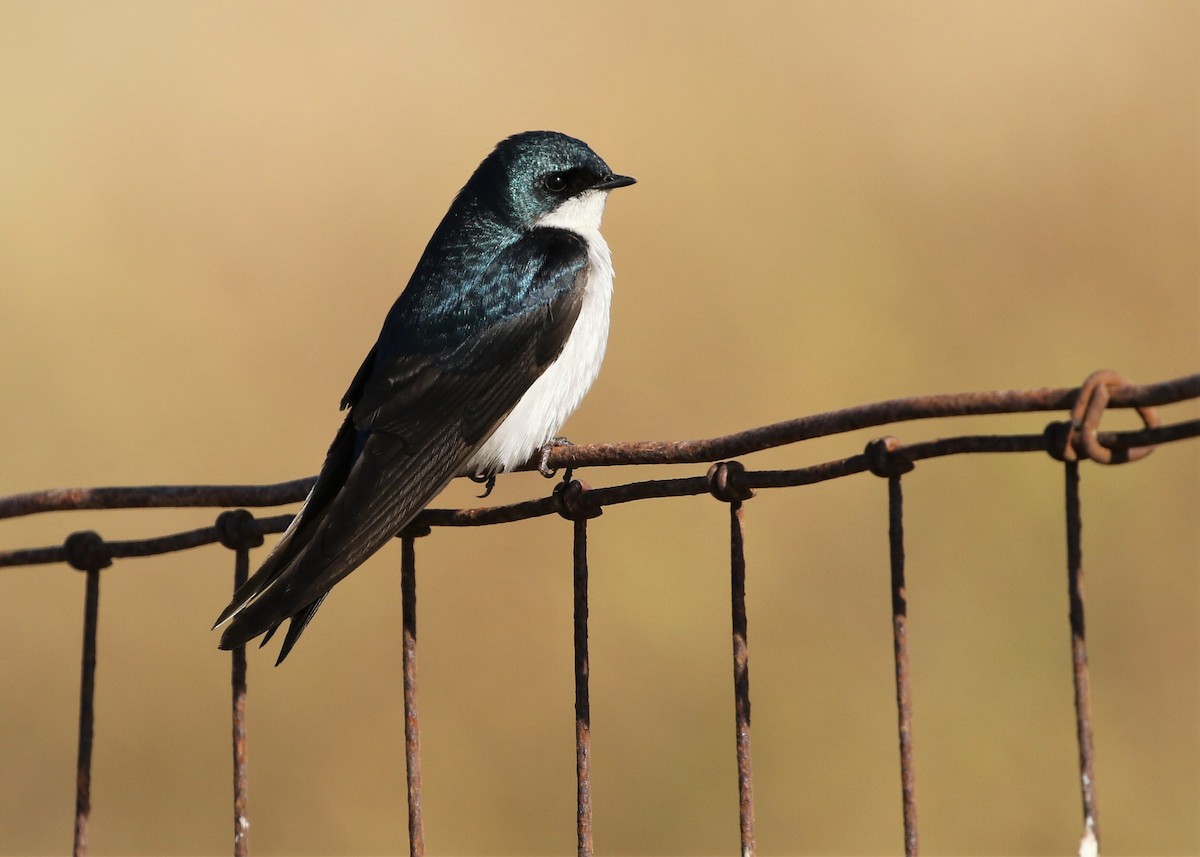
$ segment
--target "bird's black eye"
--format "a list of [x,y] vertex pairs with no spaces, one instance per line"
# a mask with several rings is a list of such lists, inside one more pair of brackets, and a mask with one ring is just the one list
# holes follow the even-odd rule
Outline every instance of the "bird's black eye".
[[567,187],[567,177],[560,173],[549,173],[543,179],[543,184],[546,189],[552,193],[558,194],[563,192]]

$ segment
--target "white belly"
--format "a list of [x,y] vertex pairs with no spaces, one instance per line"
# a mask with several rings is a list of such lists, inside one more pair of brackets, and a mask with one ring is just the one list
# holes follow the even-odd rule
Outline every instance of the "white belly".
[[508,471],[524,463],[549,440],[557,435],[565,421],[578,406],[598,375],[607,342],[612,291],[613,270],[608,246],[596,228],[583,229],[576,226],[572,229],[584,237],[589,246],[589,273],[579,317],[559,356],[534,383],[495,431],[469,461],[468,471],[474,473]]

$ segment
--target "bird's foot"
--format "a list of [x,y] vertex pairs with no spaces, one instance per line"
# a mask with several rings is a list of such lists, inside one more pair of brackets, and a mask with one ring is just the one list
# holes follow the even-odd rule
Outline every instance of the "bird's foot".
[[479,495],[479,499],[487,498],[492,492],[496,484],[497,474],[494,472],[481,472],[468,475],[469,479],[474,482],[485,486],[483,493]]
[[[552,468],[549,463],[550,456],[555,448],[572,445],[568,438],[559,436],[551,439],[540,448],[538,470],[545,478],[554,478],[557,474],[557,468]],[[563,482],[571,482],[573,469],[567,466],[564,473]]]

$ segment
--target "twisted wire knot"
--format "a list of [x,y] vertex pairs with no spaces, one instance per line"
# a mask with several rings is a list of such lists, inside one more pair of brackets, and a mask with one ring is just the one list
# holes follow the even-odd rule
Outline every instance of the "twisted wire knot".
[[900,476],[913,470],[915,465],[903,455],[903,444],[899,439],[893,436],[886,436],[869,441],[864,450],[870,472],[884,478]]
[[219,514],[214,524],[219,542],[224,546],[232,550],[247,549],[260,546],[264,543],[264,536],[258,531],[254,516],[246,509],[227,510]]
[[711,465],[706,475],[709,490],[713,497],[720,501],[730,503],[748,500],[754,496],[754,490],[747,484],[745,468],[739,461],[717,462]]
[[99,534],[94,531],[77,531],[69,535],[64,542],[65,559],[74,568],[81,571],[98,570],[112,565],[111,551]]
[[[1071,423],[1067,421],[1053,421],[1048,423],[1043,431],[1043,437],[1046,450],[1051,457],[1059,461],[1077,460],[1077,456],[1073,448]],[[1070,456],[1069,459],[1067,449],[1071,449]]]
[[600,516],[603,512],[603,508],[589,497],[590,486],[579,480],[572,480],[568,482],[562,482],[555,486],[553,493],[556,503],[558,513],[564,518],[574,521],[589,519]]

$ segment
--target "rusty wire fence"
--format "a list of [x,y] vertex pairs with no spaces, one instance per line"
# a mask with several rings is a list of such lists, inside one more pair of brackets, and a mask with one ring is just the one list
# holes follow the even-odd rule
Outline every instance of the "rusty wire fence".
[[[903,476],[923,459],[960,454],[1042,452],[1061,462],[1063,469],[1069,618],[1082,817],[1081,855],[1099,853],[1099,830],[1085,631],[1079,462],[1116,464],[1134,461],[1166,443],[1200,436],[1200,418],[1162,424],[1157,407],[1200,398],[1200,374],[1141,387],[1108,370],[1094,373],[1078,388],[960,394],[899,399],[806,417],[705,440],[554,447],[546,462],[566,473],[549,496],[506,505],[456,510],[428,509],[402,532],[403,695],[410,855],[424,854],[417,682],[416,541],[432,528],[493,525],[558,514],[573,523],[574,641],[578,855],[593,854],[588,636],[588,522],[609,505],[707,493],[729,506],[734,735],[741,854],[756,854],[747,631],[744,504],[760,489],[807,485],[866,472],[887,480],[894,669],[905,855],[919,854],[918,816],[905,583]],[[221,512],[212,526],[147,539],[108,541],[92,531],[73,531],[61,545],[0,551],[0,567],[64,563],[86,573],[73,853],[87,854],[100,572],[118,559],[158,555],[218,543],[234,552],[234,589],[247,579],[250,549],[262,545],[266,534],[282,532],[293,517],[289,514],[259,517],[241,508]],[[812,438],[918,419],[1039,411],[1068,411],[1068,420],[1051,422],[1038,434],[964,435],[905,445],[891,435],[870,442],[862,453],[798,469],[748,470],[735,457]],[[268,507],[303,500],[313,479],[261,486],[160,486],[48,490],[0,498],[0,519],[66,510],[168,507]],[[248,854],[246,660],[243,648],[232,652],[233,854]],[[593,488],[572,477],[576,469],[601,466],[710,463],[706,474]],[[1136,408],[1144,425],[1137,431],[1104,432],[1099,424],[1106,408]]]

